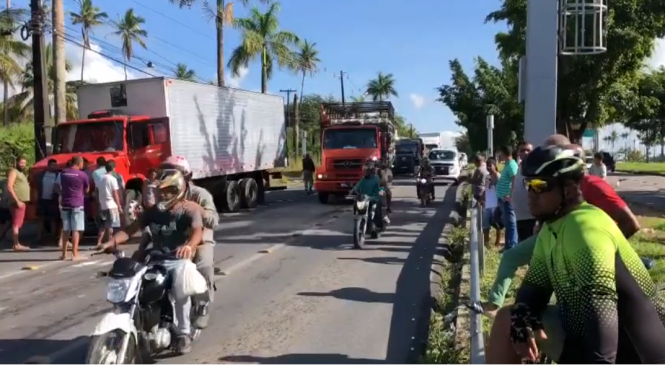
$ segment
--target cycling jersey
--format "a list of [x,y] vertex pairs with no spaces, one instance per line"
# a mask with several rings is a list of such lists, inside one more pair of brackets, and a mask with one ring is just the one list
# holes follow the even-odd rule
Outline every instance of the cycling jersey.
[[545,223],[539,234],[529,269],[516,297],[516,308],[526,308],[533,318],[540,318],[552,295],[556,296],[562,326],[565,333],[565,343],[558,363],[665,363],[665,302],[657,296],[655,285],[640,258],[624,237],[618,227],[606,213],[590,204],[584,203],[578,208],[555,222]]

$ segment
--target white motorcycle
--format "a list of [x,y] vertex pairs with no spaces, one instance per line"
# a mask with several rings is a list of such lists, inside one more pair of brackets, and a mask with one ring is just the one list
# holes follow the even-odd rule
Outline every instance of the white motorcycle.
[[[128,364],[143,363],[152,356],[168,349],[175,351],[176,333],[174,297],[170,291],[174,281],[163,265],[164,261],[177,259],[171,254],[166,254],[155,251],[148,253],[144,264],[126,257],[122,251],[113,252],[116,259],[108,275],[109,279],[107,286],[107,300],[113,304],[113,311],[106,314],[94,329],[86,358],[86,364]],[[201,329],[194,326],[197,318],[207,312],[209,301],[194,302],[192,306],[192,341],[201,334]]]

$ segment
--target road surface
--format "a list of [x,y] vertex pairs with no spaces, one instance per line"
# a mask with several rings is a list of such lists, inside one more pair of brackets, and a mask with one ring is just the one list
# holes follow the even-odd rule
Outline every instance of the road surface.
[[[211,323],[194,346],[194,351],[186,356],[157,358],[159,363],[403,363],[414,356],[429,314],[430,269],[437,243],[454,201],[454,189],[437,188],[438,202],[427,208],[418,207],[413,186],[396,186],[394,192],[394,210],[391,228],[382,238],[363,251],[351,250],[352,215],[349,205],[320,205],[314,195],[245,215],[224,219],[217,232],[216,260],[218,266],[226,275],[217,277],[217,291]],[[83,363],[89,334],[99,319],[111,306],[105,302],[105,280],[95,274],[108,268],[112,258],[95,256],[84,262],[54,265],[0,279],[3,293],[0,305],[0,363],[20,363],[35,355],[48,356],[52,363]]]
[[637,204],[648,207],[661,212],[665,212],[665,177],[659,176],[636,175],[621,173],[616,173],[608,177],[607,181],[612,184],[623,199],[630,203]]

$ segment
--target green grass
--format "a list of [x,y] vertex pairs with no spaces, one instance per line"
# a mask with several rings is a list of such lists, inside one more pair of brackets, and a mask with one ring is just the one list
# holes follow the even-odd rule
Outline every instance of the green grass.
[[650,174],[659,175],[665,175],[665,162],[648,162],[650,163],[642,162],[617,162],[616,165],[616,171],[626,172],[633,173]]
[[[418,363],[425,364],[462,364],[469,363],[469,350],[468,343],[456,343],[456,338],[455,333],[449,330],[449,326],[445,322],[445,315],[456,309],[458,305],[459,288],[461,276],[461,267],[463,263],[451,263],[444,261],[441,273],[440,280],[441,286],[437,298],[437,309],[431,313],[428,341],[425,353]],[[454,228],[448,237],[450,244],[454,247],[464,247],[464,240],[468,237],[469,231],[464,228]],[[464,251],[456,251],[461,254]]]

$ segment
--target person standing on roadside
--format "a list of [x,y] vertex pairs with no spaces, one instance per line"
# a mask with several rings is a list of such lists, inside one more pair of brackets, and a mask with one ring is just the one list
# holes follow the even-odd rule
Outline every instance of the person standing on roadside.
[[7,189],[9,201],[9,208],[11,215],[12,241],[14,251],[25,251],[30,248],[19,243],[19,234],[24,222],[26,207],[26,203],[30,201],[30,187],[25,172],[27,165],[27,161],[25,157],[21,156],[17,159],[14,167],[8,172],[7,185]]
[[107,173],[101,177],[99,181],[99,185],[96,186],[98,203],[100,208],[99,216],[100,220],[97,245],[98,246],[104,242],[105,236],[110,239],[114,233],[114,229],[120,228],[120,215],[122,212],[121,202],[119,193],[120,189],[116,177],[113,173],[113,164],[108,160],[105,167]]
[[529,154],[533,149],[533,145],[528,142],[522,142],[518,148],[518,154],[520,167],[513,179],[511,197],[511,202],[515,213],[517,232],[518,242],[521,242],[532,236],[536,222],[534,218],[531,214],[528,207],[528,193],[526,187],[523,182],[524,179],[522,175],[521,165],[526,159]]
[[157,169],[152,168],[149,172],[148,176],[144,182],[142,192],[143,199],[143,203],[144,207],[148,208],[154,206],[156,203],[158,181],[157,177],[158,177]]
[[[483,212],[485,211],[487,206],[486,195],[485,196],[489,173],[484,155],[479,153],[475,155],[474,163],[476,167],[471,177],[470,182],[472,186],[472,193],[474,198],[483,208]],[[484,237],[484,242],[488,243],[490,239],[489,234],[491,212],[488,218],[484,212],[482,218]]]
[[[90,189],[90,183],[88,175],[83,171],[83,158],[79,156],[72,157],[72,166],[63,170],[60,175],[60,198],[61,216],[63,228],[62,242],[68,242],[71,234],[72,246],[72,260],[79,260],[80,258],[78,250],[81,233],[85,230],[85,212],[84,210],[85,198]],[[63,243],[61,260],[67,260],[67,245]]]
[[513,148],[509,146],[502,146],[499,151],[499,160],[505,163],[497,185],[497,194],[505,231],[505,242],[504,250],[509,250],[517,244],[518,240],[516,219],[513,204],[511,200],[511,196],[513,181],[518,171],[518,165],[513,156]]
[[593,162],[588,170],[588,174],[599,177],[606,180],[607,174],[607,168],[603,161],[603,156],[602,152],[598,152],[594,154]]
[[42,241],[47,225],[50,229],[50,232],[53,237],[59,237],[59,213],[57,195],[55,187],[59,174],[57,170],[57,161],[54,159],[50,159],[47,166],[47,170],[42,174],[38,178],[37,184],[38,188],[38,196],[37,215],[40,220],[40,228],[37,241]]
[[315,169],[315,165],[309,153],[304,156],[302,163],[303,167],[303,180],[306,193],[309,194],[313,193],[313,186]]

